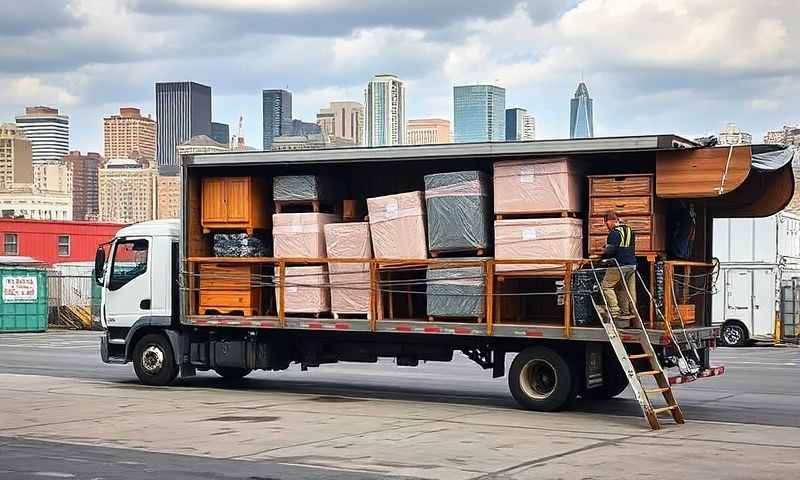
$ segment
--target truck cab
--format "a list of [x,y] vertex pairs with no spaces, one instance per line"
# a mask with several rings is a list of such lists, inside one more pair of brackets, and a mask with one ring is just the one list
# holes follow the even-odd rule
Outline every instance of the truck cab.
[[[133,354],[139,339],[148,334],[168,332],[170,328],[178,325],[178,265],[180,224],[178,219],[165,219],[145,222],[129,226],[120,230],[112,241],[99,247],[95,259],[95,281],[102,287],[100,321],[107,334],[101,341],[101,353],[103,361],[109,363],[126,363],[132,360]],[[155,368],[159,362],[163,365],[166,352],[156,347],[150,350],[154,362],[150,367]]]

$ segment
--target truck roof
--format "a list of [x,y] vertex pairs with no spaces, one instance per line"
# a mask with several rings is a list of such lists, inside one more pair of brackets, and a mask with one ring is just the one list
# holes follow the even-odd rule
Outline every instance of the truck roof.
[[184,163],[188,165],[209,166],[230,164],[234,163],[240,165],[363,162],[379,162],[405,160],[419,160],[492,157],[512,157],[559,154],[586,154],[608,152],[632,152],[700,148],[699,144],[674,134],[656,135],[589,138],[583,139],[564,139],[506,142],[461,143],[430,145],[410,145],[375,147],[334,148],[317,150],[285,151],[254,151],[209,153],[184,157]]
[[168,236],[178,238],[180,235],[180,219],[158,219],[134,224],[123,228],[118,231],[116,237],[154,236]]

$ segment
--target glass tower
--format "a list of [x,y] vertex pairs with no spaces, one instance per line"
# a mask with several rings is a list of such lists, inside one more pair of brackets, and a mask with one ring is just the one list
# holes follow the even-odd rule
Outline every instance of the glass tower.
[[179,168],[179,160],[176,150],[177,146],[196,135],[209,135],[211,128],[211,87],[193,82],[157,82],[155,88],[157,127],[157,141],[156,156],[159,173],[163,175],[177,175]]
[[593,100],[589,96],[588,90],[584,82],[580,82],[577,88],[574,96],[571,100],[570,119],[570,138],[594,138],[593,121],[593,109],[592,111]]
[[292,99],[291,92],[279,89],[272,89],[262,91],[263,109],[262,113],[263,119],[263,150],[267,151],[271,150],[273,138],[282,135],[290,135],[292,126]]
[[454,87],[454,126],[456,143],[504,141],[506,136],[505,88],[489,85],[467,85]]
[[369,146],[400,145],[404,143],[406,134],[406,111],[405,87],[403,83],[397,76],[389,74],[376,75],[370,82],[365,90],[365,114],[364,145]]

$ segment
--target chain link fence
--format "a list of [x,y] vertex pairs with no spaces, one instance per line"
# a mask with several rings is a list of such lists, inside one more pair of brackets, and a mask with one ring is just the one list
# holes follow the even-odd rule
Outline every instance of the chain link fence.
[[57,264],[48,270],[48,323],[50,327],[74,329],[99,329],[100,289],[93,280],[93,265],[80,263],[81,264]]

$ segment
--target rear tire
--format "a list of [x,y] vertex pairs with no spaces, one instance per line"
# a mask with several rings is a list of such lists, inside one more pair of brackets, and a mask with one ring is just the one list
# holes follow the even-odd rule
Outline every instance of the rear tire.
[[225,379],[230,381],[239,380],[243,378],[249,374],[253,370],[247,368],[225,367],[218,367],[214,369],[216,373]]
[[179,369],[175,362],[172,348],[169,341],[163,334],[147,334],[139,339],[134,349],[133,357],[134,371],[142,384],[153,386],[166,386],[174,382],[178,375]]
[[734,347],[739,347],[746,346],[749,342],[746,328],[737,322],[729,322],[724,324],[721,330],[720,339],[723,345],[723,346]]
[[570,406],[574,401],[577,395],[578,383],[574,377],[576,371],[561,354],[549,348],[536,346],[524,350],[517,355],[511,365],[508,379],[510,391],[517,402],[525,409],[539,411],[556,411]]

